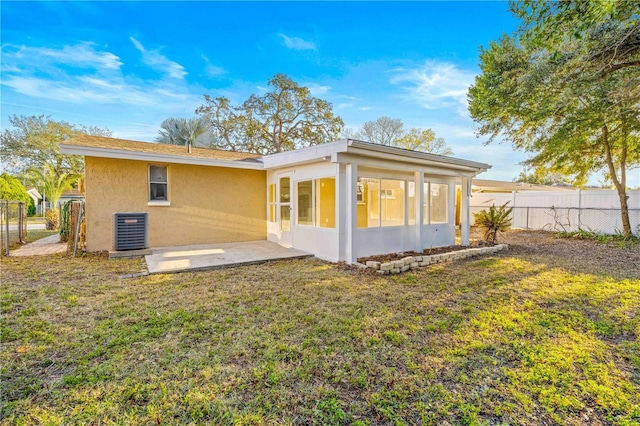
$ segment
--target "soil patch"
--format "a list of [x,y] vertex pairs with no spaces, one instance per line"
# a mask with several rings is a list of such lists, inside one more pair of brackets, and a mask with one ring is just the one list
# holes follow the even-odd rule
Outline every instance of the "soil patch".
[[434,255],[453,252],[463,250],[470,248],[491,246],[494,244],[490,244],[483,241],[474,241],[468,247],[460,245],[447,246],[427,249],[421,252],[409,251],[379,255],[364,257],[356,259],[358,262],[364,264],[368,261],[375,261],[383,263],[401,259],[408,256],[425,256]]

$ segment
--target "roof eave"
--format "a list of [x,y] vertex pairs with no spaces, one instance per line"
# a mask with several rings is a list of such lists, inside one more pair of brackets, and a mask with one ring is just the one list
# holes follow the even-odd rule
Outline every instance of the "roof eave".
[[348,139],[348,151],[357,154],[363,154],[366,152],[370,157],[372,151],[381,154],[376,157],[380,158],[395,159],[398,157],[408,158],[412,160],[411,162],[420,163],[428,165],[445,165],[451,168],[458,168],[479,173],[486,171],[493,166],[483,163],[451,157],[416,151],[406,150],[404,149],[354,140]]
[[80,146],[60,143],[61,150],[64,154],[83,155],[83,156],[132,160],[152,162],[183,164],[209,166],[232,168],[258,170],[264,170],[264,167],[259,158],[243,160],[227,160],[198,157],[191,157],[136,151]]

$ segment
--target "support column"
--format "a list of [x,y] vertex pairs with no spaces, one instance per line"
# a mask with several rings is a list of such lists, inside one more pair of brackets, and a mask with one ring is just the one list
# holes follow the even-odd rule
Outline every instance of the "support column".
[[423,251],[424,248],[422,243],[423,237],[424,207],[424,173],[421,171],[414,173],[415,187],[415,234],[414,251],[419,253]]
[[351,163],[346,165],[346,177],[345,181],[346,185],[346,207],[345,212],[346,216],[345,261],[348,264],[354,263],[357,259],[355,239],[355,234],[357,227],[357,179],[358,169],[357,164]]
[[338,261],[346,261],[347,228],[347,191],[348,185],[346,182],[346,165],[342,163],[337,163],[336,197],[336,223],[338,234]]
[[461,243],[464,246],[469,246],[470,242],[470,204],[472,177],[470,176],[461,176]]

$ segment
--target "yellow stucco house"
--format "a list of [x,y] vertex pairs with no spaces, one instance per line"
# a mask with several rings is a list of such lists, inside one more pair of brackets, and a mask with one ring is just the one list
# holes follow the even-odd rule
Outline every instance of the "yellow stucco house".
[[87,251],[110,250],[114,248],[114,215],[128,212],[145,214],[146,242],[151,247],[267,240],[306,251],[326,260],[351,263],[364,256],[450,245],[455,243],[456,194],[459,194],[460,224],[463,245],[469,243],[469,201],[472,177],[490,168],[487,164],[347,139],[288,152],[263,156],[252,154],[141,142],[94,136],[80,136],[60,144],[63,153],[82,155],[85,159],[85,211]]

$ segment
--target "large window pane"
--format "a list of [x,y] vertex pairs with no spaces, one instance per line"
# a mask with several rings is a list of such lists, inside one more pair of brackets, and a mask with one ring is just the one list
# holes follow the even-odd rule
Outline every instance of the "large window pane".
[[290,198],[291,188],[290,177],[281,177],[279,180],[279,192],[280,214],[280,227],[281,231],[285,232],[289,232],[291,228],[291,223],[290,218],[291,214],[290,205]]
[[269,187],[269,197],[268,201],[269,207],[269,221],[271,222],[275,222],[276,220],[276,185],[274,184],[270,184]]
[[282,203],[289,203],[290,201],[290,178],[288,177],[281,177],[280,180],[280,200],[278,200]]
[[149,165],[149,201],[168,201],[168,177],[167,166],[157,166]]
[[380,208],[381,226],[400,226],[404,225],[405,194],[404,185],[404,181],[398,180],[391,180],[383,179],[381,182],[381,190],[380,194],[381,198]]
[[327,228],[335,228],[335,218],[336,214],[335,207],[335,178],[323,178],[315,181],[316,183],[316,226]]
[[297,182],[297,225],[313,225],[313,181],[305,181]]
[[409,180],[407,184],[408,186],[407,202],[408,216],[408,225],[415,225],[415,209],[416,193],[415,182]]
[[290,209],[289,205],[281,205],[280,210],[280,227],[281,231],[289,232],[291,227],[290,224]]
[[430,188],[430,196],[431,224],[442,223],[448,223],[448,184],[437,184],[431,183]]
[[429,224],[429,206],[430,200],[429,185],[428,181],[423,184],[423,224]]
[[379,212],[380,202],[380,180],[372,178],[358,178],[358,187],[361,188],[362,196],[362,202],[358,201],[357,212],[357,226],[361,228],[372,227],[380,227],[380,216]]

